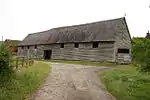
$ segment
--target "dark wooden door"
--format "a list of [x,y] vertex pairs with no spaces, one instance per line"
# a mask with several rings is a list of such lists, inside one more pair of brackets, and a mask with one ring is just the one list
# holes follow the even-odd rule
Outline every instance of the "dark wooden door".
[[52,51],[53,50],[44,50],[44,59],[47,60],[51,59]]

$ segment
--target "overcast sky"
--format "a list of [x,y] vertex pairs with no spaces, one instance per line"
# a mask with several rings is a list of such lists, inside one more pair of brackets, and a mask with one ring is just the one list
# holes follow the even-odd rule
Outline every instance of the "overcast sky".
[[[0,36],[4,36],[4,39],[15,39],[20,40],[24,39],[27,34],[32,33],[48,30],[52,28],[63,26],[73,25],[80,24],[88,23],[98,21],[117,18],[121,17],[125,17],[124,16],[126,12],[126,18],[130,33],[132,37],[135,36],[145,36],[147,31],[150,30],[150,10],[149,6],[150,4],[150,0],[0,0]],[[1,37],[0,40],[2,40]]]

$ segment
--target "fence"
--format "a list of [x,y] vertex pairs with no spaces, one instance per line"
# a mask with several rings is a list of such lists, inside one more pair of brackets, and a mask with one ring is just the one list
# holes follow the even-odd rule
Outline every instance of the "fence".
[[13,61],[12,66],[16,69],[18,69],[24,67],[28,67],[34,64],[34,59],[30,58],[21,57],[17,57],[13,59]]

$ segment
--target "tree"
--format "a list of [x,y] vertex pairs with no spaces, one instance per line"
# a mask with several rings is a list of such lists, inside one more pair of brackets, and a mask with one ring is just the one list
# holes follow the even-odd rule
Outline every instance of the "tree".
[[133,57],[135,62],[137,63],[140,70],[146,72],[150,72],[150,39],[142,38],[133,38],[132,51]]
[[0,76],[2,81],[2,77],[4,79],[8,78],[12,73],[13,71],[13,69],[11,65],[11,61],[12,57],[11,54],[7,48],[2,44],[0,46]]

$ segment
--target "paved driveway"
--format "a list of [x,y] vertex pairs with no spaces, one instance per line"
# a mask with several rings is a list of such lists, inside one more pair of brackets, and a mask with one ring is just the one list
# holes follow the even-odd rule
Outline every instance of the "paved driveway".
[[110,94],[103,90],[102,87],[102,86],[100,81],[95,72],[98,71],[107,70],[105,69],[110,69],[110,67],[98,67],[79,65],[70,64],[54,63],[48,63],[51,64],[52,70],[48,77],[47,77],[46,81],[32,97],[31,100],[115,100],[112,96],[108,95]]

